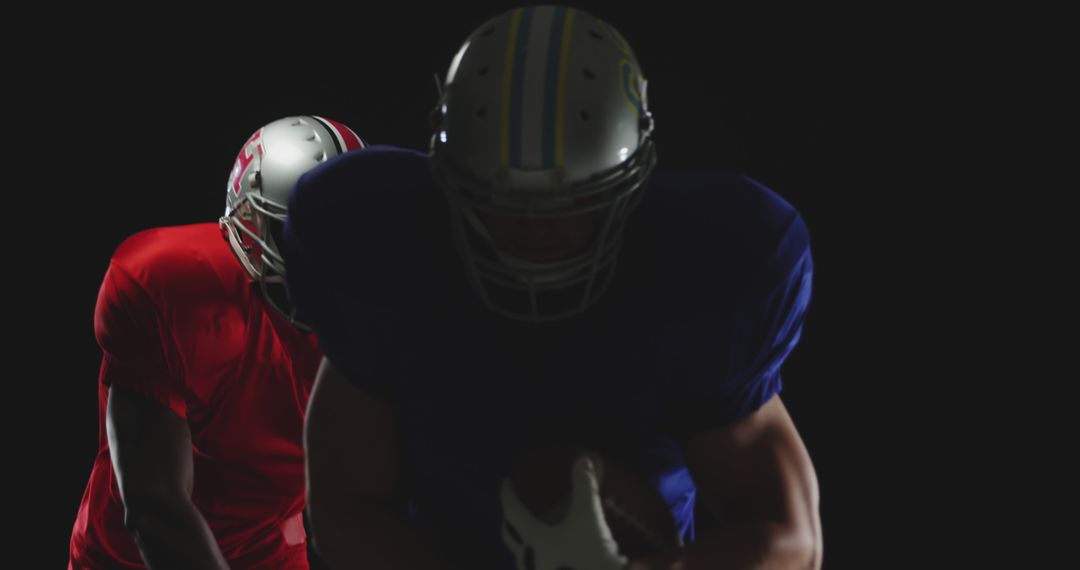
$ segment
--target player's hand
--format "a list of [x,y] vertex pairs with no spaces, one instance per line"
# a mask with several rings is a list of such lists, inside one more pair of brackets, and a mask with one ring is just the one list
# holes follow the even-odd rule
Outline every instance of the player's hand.
[[521,503],[509,478],[502,481],[501,496],[504,518],[502,532],[504,541],[514,556],[519,570],[623,570],[628,564],[627,558],[619,554],[617,545],[605,520],[598,490],[598,478],[592,461],[586,456],[575,461],[572,470],[572,484],[569,511],[562,519],[553,523],[548,523],[534,516],[530,510]]

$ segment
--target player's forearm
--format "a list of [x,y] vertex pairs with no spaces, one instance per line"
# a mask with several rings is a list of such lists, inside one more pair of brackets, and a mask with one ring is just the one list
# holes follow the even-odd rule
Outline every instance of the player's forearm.
[[424,542],[421,537],[402,515],[389,509],[368,507],[330,513],[316,508],[310,509],[313,544],[322,559],[332,568],[365,568],[371,570],[447,570],[446,566],[438,560],[432,547]]
[[738,570],[742,569],[817,570],[821,565],[820,554],[821,544],[809,530],[771,522],[748,522],[741,524],[716,528],[698,537],[697,541],[679,553],[647,560],[636,561],[630,565],[629,570]]
[[193,504],[186,498],[138,500],[134,505],[129,505],[126,514],[126,524],[132,532],[146,564],[152,570],[159,570],[187,568],[229,569],[212,532],[202,516]]

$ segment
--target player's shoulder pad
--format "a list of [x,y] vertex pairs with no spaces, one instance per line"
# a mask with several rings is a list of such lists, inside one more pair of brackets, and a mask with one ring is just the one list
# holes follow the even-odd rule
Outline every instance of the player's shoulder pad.
[[203,223],[189,225],[154,228],[141,231],[129,237],[118,246],[112,257],[112,266],[121,270],[156,300],[167,299],[173,306],[229,299],[241,287],[245,287],[248,279],[221,234],[217,224]]

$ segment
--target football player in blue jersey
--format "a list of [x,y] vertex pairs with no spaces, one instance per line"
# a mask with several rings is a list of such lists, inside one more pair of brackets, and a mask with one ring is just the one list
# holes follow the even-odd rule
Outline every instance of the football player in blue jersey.
[[[680,173],[659,171],[644,78],[629,44],[613,27],[579,9],[537,5],[503,13],[475,29],[452,61],[435,111],[431,154],[380,146],[342,156],[303,176],[292,196],[285,234],[290,294],[315,327],[326,355],[313,391],[306,426],[310,513],[316,549],[334,567],[606,570],[620,568],[819,568],[823,551],[816,477],[807,451],[780,398],[782,364],[799,340],[811,290],[812,264],[806,226],[795,208],[756,181],[727,171]],[[571,508],[560,521],[535,520],[506,481],[521,452],[546,446],[573,446],[632,466],[662,495],[678,525],[684,547],[652,557],[629,559],[615,545],[597,500],[595,465],[584,459],[573,464]],[[695,534],[693,515],[697,500],[716,514],[716,527]]]

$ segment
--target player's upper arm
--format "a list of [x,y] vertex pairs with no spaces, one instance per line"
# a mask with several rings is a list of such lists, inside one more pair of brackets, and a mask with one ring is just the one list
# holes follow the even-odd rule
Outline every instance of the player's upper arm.
[[763,523],[775,530],[773,548],[790,548],[794,556],[808,556],[806,567],[819,568],[822,540],[818,504],[818,489],[816,475],[808,453],[786,409],[778,396],[774,397],[756,412],[732,424],[704,432],[691,439],[686,448],[687,462],[704,504],[710,508],[722,525],[730,525]]
[[192,449],[191,436],[187,422],[159,403],[119,386],[114,386],[109,389],[106,425],[111,457],[121,493],[128,515],[128,525],[134,525],[132,518],[149,511],[159,512],[190,498],[193,485]]
[[389,506],[397,492],[398,452],[393,411],[388,402],[373,398],[351,384],[325,357],[317,374],[309,403],[305,425],[305,443],[311,515],[316,527],[319,520],[349,518],[358,508]]

